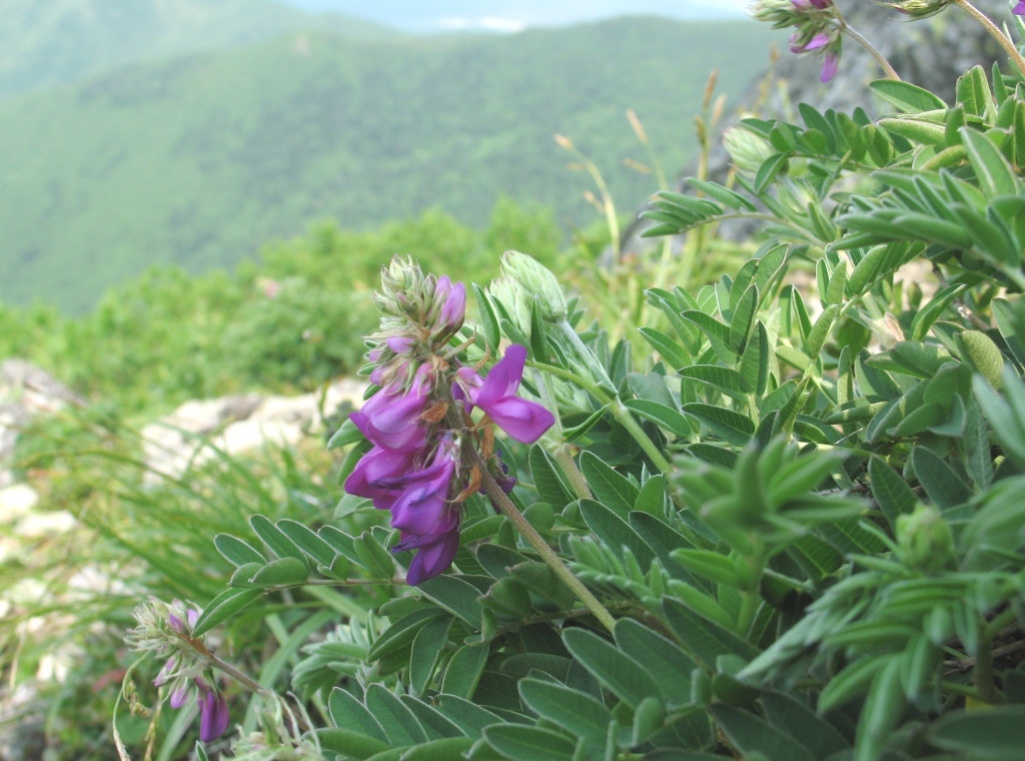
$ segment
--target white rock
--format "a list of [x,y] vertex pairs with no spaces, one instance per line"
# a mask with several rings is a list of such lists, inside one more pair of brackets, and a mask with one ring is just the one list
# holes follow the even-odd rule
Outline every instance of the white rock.
[[35,489],[26,484],[16,484],[0,489],[0,524],[9,525],[22,518],[36,507],[39,501],[39,496]]
[[69,511],[55,511],[53,512],[33,512],[28,514],[17,523],[14,529],[15,534],[22,537],[34,539],[66,533],[76,526],[77,520]]

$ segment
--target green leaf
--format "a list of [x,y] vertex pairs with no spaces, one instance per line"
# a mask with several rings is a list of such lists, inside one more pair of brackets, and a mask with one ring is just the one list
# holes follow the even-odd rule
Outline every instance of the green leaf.
[[937,292],[926,306],[919,310],[913,318],[911,326],[911,341],[922,341],[932,326],[955,298],[966,289],[966,285],[960,284],[946,287]]
[[581,515],[588,527],[599,540],[621,560],[623,560],[623,547],[628,548],[641,567],[642,572],[646,572],[654,557],[654,552],[634,529],[622,518],[603,504],[592,500],[581,500],[579,504]]
[[848,742],[839,731],[800,702],[789,695],[778,693],[766,693],[761,698],[767,717],[773,726],[788,734],[806,748],[817,759],[825,759],[850,747]]
[[727,705],[714,705],[709,709],[717,723],[732,745],[746,755],[759,752],[771,761],[817,761],[807,748],[798,742],[793,737],[743,709]]
[[745,348],[738,371],[742,390],[760,396],[765,393],[768,378],[769,360],[769,348],[768,335],[765,327],[761,321],[757,321],[752,335]]
[[711,581],[716,584],[721,584],[739,589],[744,586],[734,562],[724,555],[709,550],[689,549],[676,549],[671,554],[672,558],[693,573]]
[[1018,184],[1013,170],[995,145],[984,135],[966,126],[958,130],[968,154],[969,160],[984,193],[991,198],[1004,195],[1015,195],[1018,190]]
[[711,387],[735,399],[743,399],[749,392],[740,373],[734,370],[720,365],[694,364],[681,369],[677,372],[680,377],[691,379]]
[[329,713],[332,721],[336,727],[356,730],[381,742],[386,743],[387,737],[380,725],[366,707],[352,694],[336,686],[331,692],[328,703]]
[[243,588],[229,588],[217,595],[206,607],[193,628],[193,637],[199,637],[237,613],[262,596],[263,590]]
[[704,312],[697,310],[687,310],[682,312],[682,317],[700,328],[709,339],[712,348],[719,360],[732,365],[738,357],[732,347],[730,327]]
[[[446,610],[465,621],[476,629],[480,629],[481,623],[482,608],[477,598],[482,594],[477,587],[465,580],[466,576],[441,575],[422,583],[418,588],[420,592]],[[489,586],[492,581],[488,580]]]
[[758,655],[758,649],[729,630],[697,613],[682,602],[671,598],[664,598],[663,603],[663,610],[670,628],[685,649],[709,668],[714,668],[717,657],[724,655],[736,655],[748,662]]
[[612,713],[601,703],[591,696],[563,685],[531,678],[520,680],[518,685],[519,693],[526,706],[543,718],[591,743],[604,745],[609,724],[612,720]]
[[528,456],[529,467],[540,499],[560,511],[573,500],[572,491],[561,468],[552,456],[541,445],[533,445],[530,450]]
[[487,345],[491,350],[497,350],[501,337],[498,320],[490,300],[482,288],[476,284],[471,285],[474,292],[478,308],[478,315]]
[[267,587],[274,586],[290,586],[302,584],[308,580],[310,574],[310,570],[306,563],[291,557],[275,559],[263,567],[250,578],[249,583],[254,585]]
[[263,555],[246,542],[229,534],[217,534],[214,538],[215,546],[222,556],[237,567],[248,564],[255,563],[263,565],[267,562]]
[[638,330],[652,348],[658,353],[668,366],[675,370],[685,367],[693,361],[689,351],[683,346],[661,331],[647,327],[643,327]]
[[964,107],[965,113],[979,117],[989,117],[995,114],[995,106],[986,73],[982,66],[973,67],[958,78],[956,85],[956,102]]
[[367,653],[367,660],[372,662],[386,657],[411,644],[417,633],[423,626],[436,619],[448,620],[446,613],[436,608],[431,607],[416,610],[394,622],[372,643]]
[[443,650],[448,643],[448,633],[452,623],[452,619],[447,617],[431,619],[419,629],[414,638],[412,644],[409,663],[409,676],[410,684],[416,693],[421,695],[425,692],[431,681]]
[[635,708],[646,696],[661,696],[661,689],[650,674],[636,661],[620,650],[614,645],[588,630],[579,628],[564,629],[563,640],[568,650],[588,671],[628,705]]
[[474,746],[474,740],[468,737],[448,737],[431,741],[408,749],[401,755],[401,761],[465,761],[467,752]]
[[498,715],[463,698],[448,694],[442,694],[437,697],[439,709],[454,723],[458,725],[467,736],[476,739],[480,737],[482,732],[485,727],[502,722],[502,718]]
[[483,732],[484,739],[495,751],[512,761],[574,761],[575,744],[564,735],[553,731],[536,727],[508,724],[501,724],[485,728]]
[[755,431],[755,426],[751,419],[737,412],[723,408],[701,403],[690,403],[682,406],[683,411],[698,418],[714,432],[727,442],[739,447],[745,446],[749,442]]
[[972,490],[946,462],[931,450],[923,446],[917,446],[912,451],[910,460],[916,476],[931,499],[941,510],[963,504],[971,498]]
[[990,385],[999,390],[1003,385],[1002,372],[1004,364],[1004,356],[993,340],[983,332],[975,330],[965,330],[958,334],[958,341],[969,363]]
[[900,656],[889,656],[885,664],[874,677],[860,718],[855,746],[855,761],[872,761],[877,758],[887,743],[889,733],[901,722],[906,702],[900,682]]
[[392,747],[402,747],[425,742],[429,739],[426,732],[409,708],[402,703],[397,696],[380,684],[375,683],[368,686],[365,695],[365,703],[367,708],[382,727]]
[[685,178],[684,181],[699,191],[720,202],[725,206],[736,210],[743,209],[754,212],[758,208],[743,196],[720,185],[694,178]]
[[730,326],[730,346],[733,351],[738,354],[742,352],[750,335],[759,301],[759,292],[757,284],[752,284],[747,287],[734,308]]
[[596,499],[623,519],[626,520],[637,498],[640,489],[591,452],[584,450],[579,459],[580,468],[587,481],[590,488]]
[[318,535],[304,525],[296,521],[288,519],[282,519],[277,522],[277,526],[292,542],[317,563],[327,566],[331,565],[336,555],[331,546]]
[[264,543],[269,548],[280,558],[290,557],[307,564],[306,555],[291,540],[266,517],[258,514],[250,517],[249,522],[251,527]]
[[871,82],[869,86],[877,95],[907,113],[918,113],[938,109],[944,109],[948,107],[944,101],[930,91],[907,82],[884,79]]
[[681,438],[690,438],[693,431],[687,419],[680,411],[654,401],[638,399],[629,399],[624,402],[625,406],[633,412]]
[[869,685],[876,675],[887,663],[892,656],[886,655],[864,656],[846,666],[842,671],[831,679],[819,695],[817,706],[819,715],[825,714],[859,697],[867,691]]
[[330,438],[326,446],[330,450],[343,447],[360,441],[364,439],[362,432],[359,430],[351,420],[347,418],[338,429]]
[[441,691],[446,694],[468,699],[473,695],[482,674],[490,652],[489,646],[485,643],[464,645],[458,649],[449,661],[445,669]]
[[927,734],[930,743],[942,749],[962,753],[974,761],[1020,761],[1025,743],[1025,704],[987,706],[983,709],[954,711],[942,717],[929,726]]
[[432,706],[419,699],[407,694],[400,695],[400,700],[414,715],[427,732],[430,740],[462,737],[466,734],[459,725]]
[[760,195],[765,189],[775,178],[780,172],[785,170],[789,157],[789,153],[777,153],[769,158],[761,164],[756,174],[753,188],[756,195]]
[[668,701],[681,705],[691,703],[691,678],[696,665],[692,659],[675,644],[646,625],[630,618],[621,618],[616,621],[614,636],[617,644],[621,650],[636,661],[650,674],[658,674],[662,688]]
[[348,758],[363,760],[383,751],[389,750],[391,746],[374,738],[346,728],[316,729],[317,737],[323,749],[341,754]]
[[896,521],[898,516],[912,513],[919,501],[902,477],[895,472],[878,456],[872,456],[868,465],[870,484],[873,496],[893,530],[896,526]]

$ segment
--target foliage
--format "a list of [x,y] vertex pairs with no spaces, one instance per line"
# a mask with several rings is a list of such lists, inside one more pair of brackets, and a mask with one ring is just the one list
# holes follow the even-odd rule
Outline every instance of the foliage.
[[[762,245],[734,274],[702,288],[649,288],[646,299],[661,313],[660,323],[635,326],[654,354],[637,365],[627,339],[612,341],[600,324],[584,324],[579,303],[551,297],[551,273],[505,270],[506,284],[476,291],[479,320],[451,342],[461,364],[486,363],[506,340],[528,347],[528,389],[557,413],[558,422],[537,445],[502,447],[518,486],[508,498],[487,491],[500,516],[477,494],[466,500],[456,570],[405,590],[396,577],[411,557],[386,551],[396,538],[367,501],[346,497],[342,506],[374,525],[361,531],[253,518],[251,531],[217,545],[237,570],[196,627],[197,636],[282,589],[379,584],[377,613],[363,622],[340,619],[332,635],[307,647],[290,686],[316,708],[308,736],[324,758],[629,759],[1010,759],[1020,756],[1025,700],[1023,685],[1025,420],[1022,189],[1025,99],[1020,76],[972,69],[961,78],[953,105],[911,85],[887,80],[872,88],[898,111],[877,121],[800,106],[801,124],[751,119],[731,139],[739,170],[735,190],[694,179],[693,194],[663,193],[649,216],[658,236],[745,215],[765,220]],[[355,427],[342,426],[331,445],[348,448],[343,477],[367,449]],[[556,564],[564,561],[590,592],[579,596],[561,581]],[[808,289],[790,280],[800,264],[815,273]]]
[[710,24],[635,19],[504,36],[480,35],[357,39],[325,29],[199,54],[141,62],[68,85],[0,100],[0,151],[6,166],[0,193],[19,202],[0,207],[0,292],[6,302],[25,304],[41,297],[74,314],[90,308],[105,288],[158,262],[178,265],[194,273],[246,261],[269,239],[295,235],[315,220],[338,219],[345,228],[369,230],[390,219],[408,219],[440,206],[464,224],[483,228],[500,195],[554,209],[561,229],[582,225],[592,213],[552,136],[556,131],[577,138],[611,181],[622,206],[649,193],[649,178],[620,163],[636,149],[624,112],[635,108],[669,166],[680,166],[692,150],[677,133],[701,102],[703,79],[712,62],[720,61],[723,88],[734,93],[765,60],[772,35],[745,21]]

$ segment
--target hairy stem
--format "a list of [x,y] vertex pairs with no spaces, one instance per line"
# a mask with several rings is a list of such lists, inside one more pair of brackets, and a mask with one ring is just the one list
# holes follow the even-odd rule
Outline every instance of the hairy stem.
[[610,632],[614,629],[615,619],[602,604],[569,568],[526,519],[490,474],[486,465],[474,450],[473,456],[481,473],[481,482],[487,495],[494,505],[511,521],[514,526],[527,540],[551,569],[574,593],[577,597]]
[[967,0],[954,0],[954,3],[981,25],[1000,45],[1022,75],[1025,76],[1025,60],[1014,44],[992,20],[976,8]]
[[592,497],[592,493],[586,480],[576,463],[573,457],[570,445],[566,443],[561,443],[554,451],[554,457],[563,469],[570,482],[577,497],[581,499],[588,499]]
[[863,47],[873,58],[883,70],[887,79],[901,81],[901,77],[896,72],[888,61],[874,45],[844,20],[841,25],[841,30],[853,40]]

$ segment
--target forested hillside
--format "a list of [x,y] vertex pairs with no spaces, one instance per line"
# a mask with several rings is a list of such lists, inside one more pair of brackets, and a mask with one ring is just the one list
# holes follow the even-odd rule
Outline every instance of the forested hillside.
[[0,297],[12,304],[42,297],[73,313],[88,308],[105,289],[156,262],[180,264],[193,272],[253,257],[268,240],[302,233],[312,221],[329,218],[348,228],[367,229],[389,219],[408,218],[437,205],[467,224],[483,225],[502,193],[526,204],[553,206],[564,229],[588,224],[596,217],[582,195],[590,180],[566,168],[572,157],[554,143],[552,134],[565,133],[599,165],[625,210],[656,188],[652,179],[622,165],[623,158],[646,159],[624,115],[629,107],[639,114],[663,163],[671,171],[686,160],[693,139],[691,125],[712,66],[721,66],[720,91],[735,94],[764,64],[772,35],[745,21],[708,24],[634,18],[554,30],[533,30],[510,36],[464,35],[359,39],[329,31],[294,32],[267,42],[124,66],[68,86],[48,88],[1,101],[0,198]]

